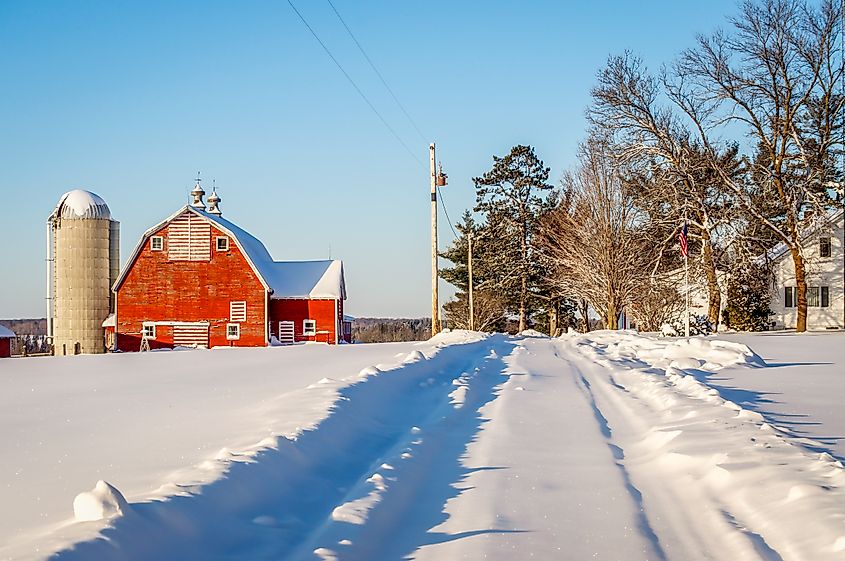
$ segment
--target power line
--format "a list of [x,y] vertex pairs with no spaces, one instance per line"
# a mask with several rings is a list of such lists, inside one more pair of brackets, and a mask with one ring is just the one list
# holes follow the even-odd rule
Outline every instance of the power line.
[[426,168],[418,157],[407,145],[379,112],[339,62],[303,16],[295,6],[291,0],[288,0],[288,3],[306,27],[331,59],[362,98],[395,138],[421,167]]
[[438,199],[440,202],[445,216],[452,232],[455,238],[458,239],[459,237],[452,223],[447,210],[440,188],[436,187],[438,195]]
[[327,1],[342,24],[360,51],[391,96],[423,141],[427,139],[418,126],[390,87],[381,73],[377,68],[340,14],[331,0]]

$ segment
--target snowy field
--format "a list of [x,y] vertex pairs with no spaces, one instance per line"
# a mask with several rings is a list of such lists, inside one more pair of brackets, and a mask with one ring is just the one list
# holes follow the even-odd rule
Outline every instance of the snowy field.
[[454,332],[423,343],[223,350],[8,360],[0,362],[0,559],[107,559],[440,560],[446,559],[765,560],[845,560],[845,470],[843,466],[845,337],[841,334],[768,334],[685,340],[651,338],[627,332],[599,332],[553,339]]

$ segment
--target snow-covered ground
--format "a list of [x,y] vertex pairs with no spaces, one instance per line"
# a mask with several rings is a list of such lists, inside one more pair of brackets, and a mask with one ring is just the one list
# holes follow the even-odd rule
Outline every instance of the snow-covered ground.
[[726,336],[732,341],[658,339],[627,332],[599,332],[552,339],[454,332],[424,343],[182,352],[0,361],[0,505],[0,558],[41,559],[58,550],[55,559],[336,559],[351,560],[446,559],[781,560],[845,559],[845,471],[840,462],[845,411],[835,409],[845,390],[839,370],[845,362],[845,338],[841,334]]

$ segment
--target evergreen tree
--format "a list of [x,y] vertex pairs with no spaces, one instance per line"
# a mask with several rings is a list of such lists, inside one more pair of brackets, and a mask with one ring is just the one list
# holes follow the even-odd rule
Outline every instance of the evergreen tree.
[[493,156],[493,168],[481,177],[474,178],[477,200],[475,211],[485,213],[487,237],[484,242],[492,252],[491,256],[496,262],[493,268],[496,274],[494,279],[496,292],[508,297],[508,304],[519,316],[519,331],[526,328],[532,305],[532,291],[536,291],[536,282],[540,275],[533,254],[533,238],[539,217],[547,205],[544,194],[553,188],[548,182],[549,170],[536,155],[532,147],[518,144],[504,157]]
[[764,266],[746,262],[736,265],[728,282],[727,305],[723,312],[723,320],[729,328],[744,331],[762,331],[769,328],[769,316],[773,313],[770,307],[770,275]]

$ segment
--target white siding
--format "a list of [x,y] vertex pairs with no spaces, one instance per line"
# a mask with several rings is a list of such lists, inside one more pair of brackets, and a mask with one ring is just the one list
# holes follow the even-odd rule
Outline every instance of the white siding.
[[185,212],[173,220],[169,225],[167,245],[168,259],[174,261],[209,261],[211,257],[211,236],[210,224],[205,220],[189,212]]
[[[845,328],[845,285],[843,281],[845,258],[845,231],[843,231],[843,215],[840,213],[838,220],[821,229],[805,242],[804,249],[808,286],[830,286],[830,305],[826,307],[808,307],[808,329]],[[797,307],[784,307],[784,286],[796,287],[792,255],[788,252],[778,258],[773,267],[774,281],[770,306],[774,313],[773,319],[777,328],[795,328],[797,320]],[[820,237],[831,237],[831,256],[826,258],[819,257]]]

